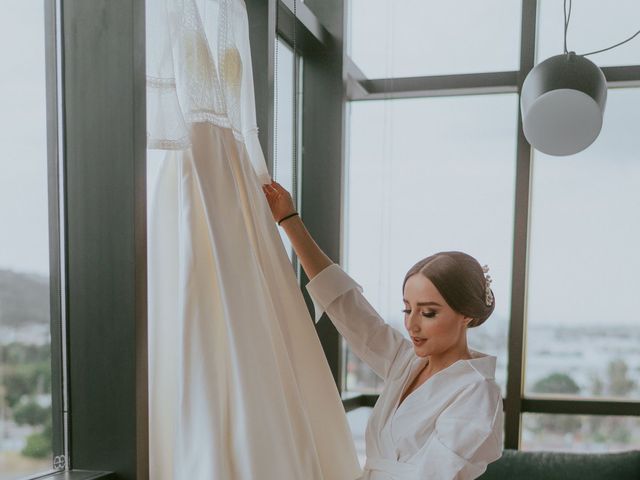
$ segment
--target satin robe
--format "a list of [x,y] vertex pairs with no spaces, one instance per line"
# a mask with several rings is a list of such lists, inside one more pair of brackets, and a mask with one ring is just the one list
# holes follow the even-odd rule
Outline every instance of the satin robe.
[[383,390],[369,418],[365,434],[366,452],[363,480],[469,480],[477,478],[486,470],[487,465],[501,457],[503,445],[503,405],[501,391],[495,380],[496,357],[471,349],[472,360],[461,359],[433,375],[410,394],[398,406],[401,395],[429,360],[416,355],[411,341],[385,322],[362,294],[363,288],[338,265],[334,263],[322,270],[306,286],[314,305],[316,323],[325,311],[356,356],[369,365],[384,382]]

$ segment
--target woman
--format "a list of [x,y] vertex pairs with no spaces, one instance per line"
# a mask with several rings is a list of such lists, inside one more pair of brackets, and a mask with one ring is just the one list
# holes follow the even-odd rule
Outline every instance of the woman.
[[466,331],[483,323],[492,313],[495,305],[489,277],[474,258],[461,252],[441,252],[421,260],[408,271],[403,284],[404,324],[412,341],[384,322],[362,294],[362,288],[318,247],[296,212],[290,194],[276,181],[262,186],[274,218],[285,230],[305,272],[310,280],[306,287],[314,302],[316,322],[325,311],[354,353],[384,380],[384,388],[370,416],[366,431],[366,459],[363,480],[470,480],[482,475],[489,463],[498,459],[502,455],[503,409],[501,391],[494,378],[496,357],[473,350],[467,347]]

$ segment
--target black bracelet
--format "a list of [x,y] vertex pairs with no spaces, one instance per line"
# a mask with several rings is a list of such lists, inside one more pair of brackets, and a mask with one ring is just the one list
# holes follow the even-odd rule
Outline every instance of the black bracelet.
[[278,225],[280,225],[282,221],[283,221],[293,216],[298,215],[299,215],[298,212],[295,212],[291,214],[287,216],[286,216],[278,221]]

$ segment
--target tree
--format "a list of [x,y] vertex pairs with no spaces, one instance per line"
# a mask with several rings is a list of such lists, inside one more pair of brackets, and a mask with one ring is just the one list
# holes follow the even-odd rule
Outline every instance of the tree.
[[596,373],[592,372],[590,376],[591,382],[591,388],[590,388],[592,396],[601,396],[604,392],[605,385],[601,378]]
[[32,434],[27,437],[27,442],[21,453],[27,457],[36,458],[40,459],[52,455],[52,422],[51,415],[47,415],[46,422],[41,431]]
[[635,387],[635,382],[627,376],[628,367],[625,361],[621,359],[609,361],[608,369],[609,393],[615,396],[626,397]]
[[11,408],[15,407],[23,396],[39,393],[51,393],[51,371],[50,362],[37,362],[39,363],[24,364],[16,365],[4,368],[3,383],[5,387],[5,395],[7,403]]
[[[580,392],[580,388],[572,378],[567,374],[555,372],[539,380],[534,384],[533,389],[534,393],[557,394],[576,394]],[[544,414],[538,416],[537,426],[536,430],[562,434],[567,433],[573,433],[577,431],[581,428],[581,422],[580,418],[573,415],[548,415]]]
[[[603,427],[604,427],[606,418],[601,415],[593,415],[588,417],[587,423],[589,427],[589,431],[591,435],[591,440],[597,442],[602,443],[606,441],[606,437],[603,433]],[[591,395],[596,396],[602,396],[605,390],[605,384],[596,372],[591,372],[590,376],[591,382]]]
[[575,394],[579,393],[580,388],[568,374],[554,372],[548,376],[541,379],[536,382],[533,387],[533,391],[537,393]]
[[14,410],[14,418],[15,422],[21,425],[26,424],[34,426],[46,424],[47,419],[51,414],[51,409],[42,407],[32,400],[27,401],[27,402],[19,404]]

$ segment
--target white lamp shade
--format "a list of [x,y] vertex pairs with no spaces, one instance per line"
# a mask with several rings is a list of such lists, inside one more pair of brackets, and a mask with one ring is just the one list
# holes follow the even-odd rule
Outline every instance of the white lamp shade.
[[594,142],[601,130],[607,94],[606,78],[600,69],[589,60],[571,52],[551,57],[535,66],[528,74],[523,84],[521,95],[521,107],[524,133],[527,140],[537,150],[550,155],[561,156],[575,154],[585,149]]

